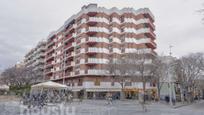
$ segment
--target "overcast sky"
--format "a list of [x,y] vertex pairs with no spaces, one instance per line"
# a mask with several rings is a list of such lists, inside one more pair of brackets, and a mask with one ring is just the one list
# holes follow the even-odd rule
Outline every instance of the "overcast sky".
[[121,8],[126,7],[132,7],[136,9],[146,7],[150,8],[150,9],[155,16],[156,33],[157,37],[156,43],[158,44],[157,50],[158,54],[169,54],[169,48],[168,48],[170,44],[174,46],[172,50],[173,51],[173,55],[178,57],[187,54],[191,52],[197,52],[199,51],[204,52],[204,25],[201,21],[202,15],[197,12],[195,12],[203,7],[204,0],[0,0],[0,70],[10,66],[21,60],[25,54],[27,52],[36,45],[38,41],[46,38],[51,31],[56,30],[72,15],[80,11],[81,7],[86,4],[91,3],[98,3],[99,6],[103,6],[108,8],[115,7]]

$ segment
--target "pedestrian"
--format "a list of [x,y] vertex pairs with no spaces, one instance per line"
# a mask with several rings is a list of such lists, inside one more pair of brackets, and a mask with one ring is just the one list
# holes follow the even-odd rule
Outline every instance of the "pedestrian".
[[112,97],[111,93],[107,93],[106,97],[107,103],[108,105],[112,105]]
[[68,102],[71,104],[73,100],[73,98],[72,94],[69,94],[68,97]]
[[141,105],[144,112],[148,111],[147,110],[146,106],[145,105],[145,99],[144,95],[145,97],[144,92],[140,92],[142,93],[139,93],[139,102]]

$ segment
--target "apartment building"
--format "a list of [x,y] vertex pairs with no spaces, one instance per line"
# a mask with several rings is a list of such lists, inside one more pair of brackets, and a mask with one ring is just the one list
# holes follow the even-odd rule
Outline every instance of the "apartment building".
[[[45,67],[45,77],[47,80],[51,80],[59,82],[66,84],[71,88],[73,92],[79,92],[83,90],[85,97],[104,97],[107,92],[117,92],[121,91],[120,84],[116,82],[113,85],[111,78],[107,74],[106,69],[107,64],[110,60],[118,57],[125,53],[133,53],[139,50],[143,51],[151,57],[155,56],[156,43],[154,42],[156,37],[154,33],[155,28],[154,24],[154,17],[151,12],[148,8],[143,8],[136,10],[132,8],[127,8],[119,9],[115,8],[107,9],[103,7],[98,7],[97,4],[90,4],[82,7],[80,12],[70,17],[64,24],[61,28],[56,31],[51,33],[48,37],[46,46]],[[128,88],[142,88],[142,82],[135,82]],[[150,83],[147,83],[147,88],[151,88]]]
[[45,57],[46,45],[46,41],[44,40],[42,41],[40,41],[35,48],[32,49],[25,55],[24,60],[24,65],[25,67],[29,67],[32,68],[32,69],[40,74],[42,75],[39,75],[43,77],[44,75],[44,69],[45,59],[44,61]]

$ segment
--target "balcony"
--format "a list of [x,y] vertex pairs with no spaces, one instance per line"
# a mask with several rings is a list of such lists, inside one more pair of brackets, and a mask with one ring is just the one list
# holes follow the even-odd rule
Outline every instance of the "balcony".
[[70,33],[71,33],[75,32],[75,28],[78,26],[75,24],[70,24],[65,33],[65,34]]
[[145,15],[143,16],[151,20],[151,22],[154,22],[154,18],[148,13],[142,14]]
[[47,44],[47,46],[50,46],[54,44],[56,42],[54,40],[56,39],[51,39],[53,40],[49,40]]
[[71,57],[75,56],[75,53],[73,52],[71,52],[66,55],[67,57]]
[[54,71],[53,67],[52,69],[47,70],[46,69],[45,74],[50,74],[54,72]]
[[54,57],[52,53],[51,55],[47,55],[46,59],[45,57],[46,61],[49,60],[54,59]]
[[36,62],[36,64],[40,64],[44,63],[44,59],[37,59]]
[[47,62],[45,63],[46,65],[44,66],[48,67],[52,66],[52,64],[53,66],[52,61]]
[[91,17],[93,17],[97,15],[97,12],[91,11],[93,12],[88,12],[87,15]]
[[88,75],[106,75],[108,73],[104,70],[96,69],[88,69],[87,72]]
[[67,68],[75,66],[75,62],[73,61],[72,61],[68,63],[67,62],[65,68]]
[[143,24],[147,27],[149,27],[153,30],[155,30],[155,26],[152,21],[148,18],[143,18],[138,20],[134,23],[137,25]]
[[149,54],[154,56],[158,55],[157,54],[154,50],[150,48],[145,48],[147,49],[143,49],[144,53]]
[[156,36],[153,31],[149,28],[141,28],[143,29],[139,29],[135,32],[138,34],[145,34],[148,38],[152,38],[153,40],[157,37]]
[[71,33],[73,34],[68,34],[67,37],[66,37],[64,42],[66,43],[72,41],[73,41],[76,36],[76,33]]
[[153,30],[155,30],[155,24],[154,26],[153,22],[151,22],[148,18],[148,22],[144,23],[148,26],[146,27],[149,27]]
[[91,28],[89,27],[88,31],[86,33],[87,35],[92,36],[96,34],[97,34],[97,30],[95,28]]
[[97,53],[98,53],[97,50],[97,48],[88,48],[86,52],[88,55],[93,55]]
[[115,17],[113,17],[111,21],[111,23],[116,23],[121,24],[121,23],[120,19],[119,19]]
[[74,72],[66,72],[65,75],[65,77],[70,77],[74,76]]
[[54,72],[54,69],[52,67],[51,72]]
[[94,47],[90,47],[89,49],[88,47],[87,53],[107,53],[108,55],[109,51],[107,48],[100,48]]
[[96,58],[90,58],[86,59],[86,65],[93,66],[98,63]]
[[89,17],[89,19],[87,23],[89,26],[95,26],[97,23],[97,18],[93,17]]
[[54,53],[51,55],[54,57],[57,55]]
[[69,59],[74,59],[72,58],[76,55],[75,54],[74,52],[70,52],[72,53],[68,53],[66,56],[66,59],[71,60]]
[[109,39],[104,37],[89,37],[86,41],[87,44],[90,45],[95,45],[97,43],[105,43],[109,44]]
[[147,42],[146,45],[151,48],[154,49],[156,49],[157,46],[155,42],[149,38],[148,40],[147,38]]
[[89,37],[87,40],[87,44],[90,45],[95,45],[97,42],[97,37]]
[[125,53],[137,53],[142,54],[140,53],[144,54],[148,54],[156,56],[158,54],[151,48],[144,48],[140,49],[130,48],[126,48],[124,52]]
[[86,33],[91,36],[92,36],[99,32],[102,33],[110,34],[109,33],[109,29],[108,29],[105,27],[98,27],[92,26],[94,27],[89,27]]
[[55,61],[52,61],[51,64],[55,64]]
[[144,34],[146,35],[146,36],[153,39],[154,41],[156,39],[156,35],[150,30]]
[[76,45],[76,43],[74,42],[72,43],[70,43],[64,47],[65,51],[68,50],[73,50]]
[[121,32],[121,30],[120,29],[116,27],[112,27],[110,30],[110,33],[115,33],[120,34]]
[[98,58],[89,58],[86,60],[86,64],[89,65],[102,64],[107,64],[109,60],[108,59]]
[[121,49],[117,48],[112,48],[112,52],[111,53],[121,54],[122,53]]
[[47,49],[46,53],[50,53],[50,52],[54,51],[54,47],[51,47]]

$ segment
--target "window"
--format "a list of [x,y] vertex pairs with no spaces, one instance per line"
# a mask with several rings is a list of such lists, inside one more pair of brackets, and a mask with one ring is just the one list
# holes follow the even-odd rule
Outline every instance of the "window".
[[80,47],[80,45],[78,45],[77,44],[76,49],[79,49]]
[[80,78],[78,81],[78,86],[82,86],[83,82],[82,78],[81,80]]
[[72,82],[72,86],[75,86],[74,82]]
[[95,81],[95,86],[100,86],[100,81],[97,77]]
[[131,82],[127,82],[126,81],[125,86],[132,86],[132,83]]
[[109,42],[112,42],[113,40],[113,38],[109,38]]
[[115,84],[114,80],[112,83],[111,81],[111,86],[114,86]]
[[81,33],[81,29],[77,29],[77,34],[80,34]]

